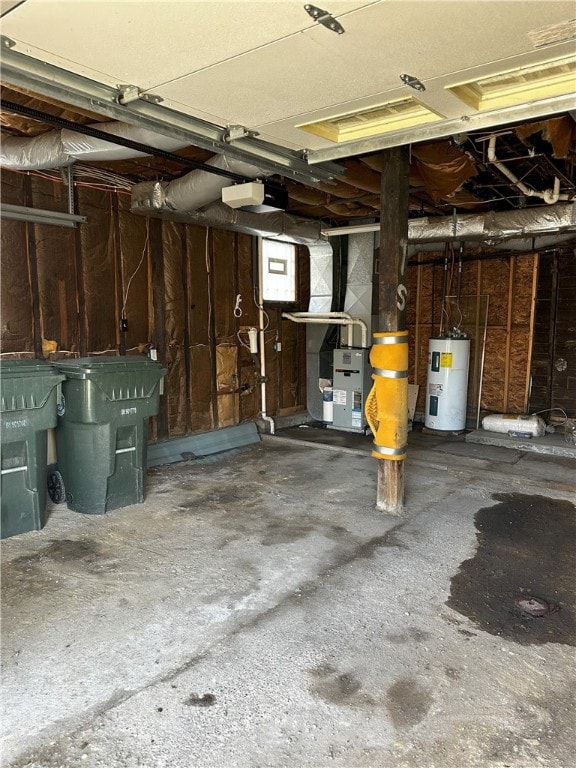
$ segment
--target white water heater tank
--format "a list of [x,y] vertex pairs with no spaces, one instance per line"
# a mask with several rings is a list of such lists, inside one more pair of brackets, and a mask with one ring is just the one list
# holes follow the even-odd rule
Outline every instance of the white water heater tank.
[[462,337],[432,337],[429,341],[428,370],[426,398],[425,427],[436,431],[457,432],[466,429],[466,416],[469,358],[470,354],[470,339]]

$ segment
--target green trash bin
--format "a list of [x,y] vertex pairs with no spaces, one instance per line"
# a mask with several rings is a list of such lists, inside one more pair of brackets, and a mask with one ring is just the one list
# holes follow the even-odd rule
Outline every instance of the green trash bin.
[[144,488],[147,462],[148,419],[158,413],[161,383],[166,371],[160,364],[142,356],[110,357],[103,356],[58,362],[58,370],[66,376],[62,384],[63,397],[58,410],[56,437],[58,469],[62,478],[68,508],[86,514],[103,514],[108,511],[144,501]]
[[0,412],[1,438],[0,442],[1,468],[1,539],[30,531],[42,529],[46,521],[47,483],[47,430],[56,426],[57,418],[57,404],[61,382],[65,378],[54,367],[41,360],[27,359],[0,363]]

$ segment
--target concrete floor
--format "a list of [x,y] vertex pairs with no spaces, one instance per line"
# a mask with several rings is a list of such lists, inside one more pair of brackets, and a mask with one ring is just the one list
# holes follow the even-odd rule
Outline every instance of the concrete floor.
[[[18,768],[94,767],[199,768],[265,767],[432,768],[570,768],[576,753],[574,555],[576,460],[411,433],[407,475],[407,516],[398,519],[375,511],[376,461],[369,456],[370,440],[360,435],[296,428],[225,455],[150,469],[146,502],[101,516],[85,516],[55,506],[44,530],[2,541],[2,641],[3,765]],[[535,595],[548,601],[550,613],[538,618],[525,615],[515,601]]]

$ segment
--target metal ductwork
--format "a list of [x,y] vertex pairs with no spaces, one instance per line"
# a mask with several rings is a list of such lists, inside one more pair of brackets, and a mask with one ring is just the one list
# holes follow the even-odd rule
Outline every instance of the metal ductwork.
[[576,206],[570,203],[564,203],[551,206],[539,206],[503,212],[494,212],[478,215],[471,214],[429,219],[414,219],[409,221],[408,237],[409,243],[442,242],[457,240],[479,240],[486,242],[546,234],[553,234],[570,231],[576,231]]
[[[132,190],[131,205],[133,211],[139,213],[149,212],[194,211],[221,199],[222,189],[234,184],[234,180],[200,170],[194,170],[180,178],[170,181],[154,181],[135,184]],[[208,160],[205,164],[249,179],[262,178],[267,175],[265,171],[251,164],[238,160],[228,158],[224,155],[217,155]]]
[[326,242],[322,235],[320,222],[304,219],[281,212],[258,214],[231,208],[221,202],[216,202],[200,211],[186,211],[162,210],[133,205],[131,211],[136,214],[207,227],[236,231],[255,236],[271,238],[288,242],[307,245],[322,244]]
[[[205,171],[195,170],[178,179],[169,182],[159,181],[136,184],[132,190],[131,207],[132,213],[205,226],[237,231],[256,236],[267,237],[302,244],[311,244],[323,242],[320,222],[312,221],[289,215],[281,211],[270,213],[254,213],[232,208],[221,202],[222,189],[233,184],[233,180],[214,175]],[[222,155],[218,155],[205,163],[250,178],[263,178],[268,174],[260,168]]]
[[[124,160],[146,156],[146,152],[115,145],[106,141],[64,128],[33,137],[4,137],[0,149],[0,165],[6,169],[23,170],[36,170],[57,168],[66,166],[77,160],[86,161],[103,161]],[[188,145],[181,140],[171,138],[140,127],[117,122],[91,124],[91,128],[145,145],[149,145],[168,151],[174,151]]]

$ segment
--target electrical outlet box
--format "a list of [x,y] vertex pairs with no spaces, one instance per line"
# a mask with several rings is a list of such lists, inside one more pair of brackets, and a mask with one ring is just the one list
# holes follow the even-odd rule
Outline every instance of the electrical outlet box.
[[274,342],[273,344],[273,348],[275,352],[280,352],[282,347],[281,342]]

